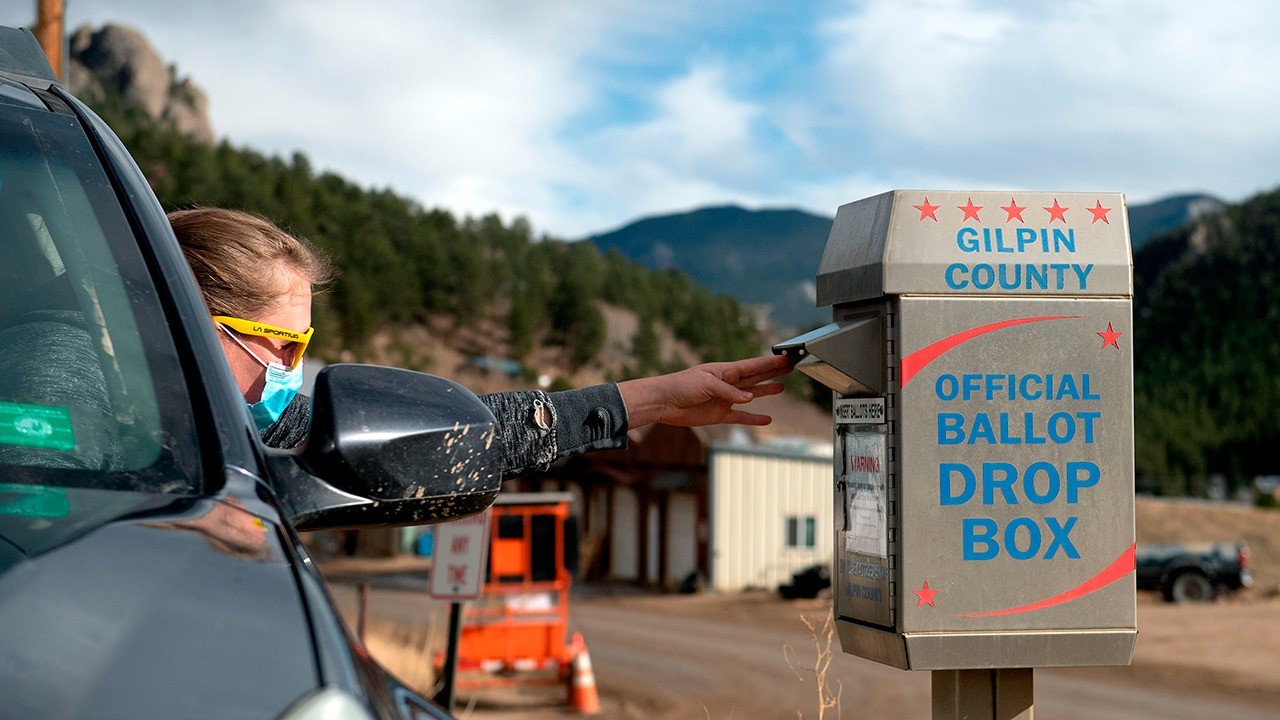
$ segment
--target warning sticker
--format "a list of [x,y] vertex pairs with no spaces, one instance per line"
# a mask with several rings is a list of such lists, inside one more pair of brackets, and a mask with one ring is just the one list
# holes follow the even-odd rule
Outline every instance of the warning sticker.
[[0,444],[71,451],[76,448],[69,408],[9,402],[0,402]]
[[849,529],[844,538],[845,550],[883,558],[887,558],[887,490],[885,462],[886,458],[886,437],[879,433],[855,433],[846,433],[844,442],[846,469],[848,479]]

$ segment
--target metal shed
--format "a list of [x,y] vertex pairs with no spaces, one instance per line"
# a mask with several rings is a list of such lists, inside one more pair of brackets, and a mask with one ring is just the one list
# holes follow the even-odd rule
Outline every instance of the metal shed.
[[817,564],[829,564],[833,555],[831,519],[832,495],[831,470],[833,461],[829,446],[824,452],[808,447],[789,449],[766,446],[713,445],[709,451],[711,552],[709,584],[716,591],[732,591],[750,588],[773,588],[790,580],[793,572]]

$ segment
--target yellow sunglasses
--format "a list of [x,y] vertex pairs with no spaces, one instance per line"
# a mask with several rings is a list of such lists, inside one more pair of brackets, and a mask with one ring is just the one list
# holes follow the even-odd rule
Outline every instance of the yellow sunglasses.
[[212,320],[240,334],[258,336],[263,338],[284,340],[294,344],[294,351],[290,369],[296,368],[300,363],[314,332],[314,327],[310,327],[303,333],[255,321],[251,321],[227,316],[212,316]]

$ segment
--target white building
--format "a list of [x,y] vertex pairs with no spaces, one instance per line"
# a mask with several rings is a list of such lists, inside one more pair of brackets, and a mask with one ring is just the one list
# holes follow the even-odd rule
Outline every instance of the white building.
[[833,556],[833,462],[830,447],[818,454],[807,448],[798,451],[758,446],[750,448],[714,444],[709,452],[710,587],[718,591],[731,591],[754,587],[772,588],[789,581],[794,572],[815,564],[829,564]]

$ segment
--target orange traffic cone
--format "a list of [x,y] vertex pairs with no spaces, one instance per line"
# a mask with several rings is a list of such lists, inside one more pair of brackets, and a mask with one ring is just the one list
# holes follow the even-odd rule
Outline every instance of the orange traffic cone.
[[572,664],[573,670],[570,689],[570,706],[576,713],[592,715],[600,713],[600,705],[598,693],[590,658],[585,643],[581,643],[579,652],[573,657]]

